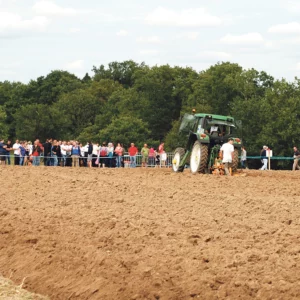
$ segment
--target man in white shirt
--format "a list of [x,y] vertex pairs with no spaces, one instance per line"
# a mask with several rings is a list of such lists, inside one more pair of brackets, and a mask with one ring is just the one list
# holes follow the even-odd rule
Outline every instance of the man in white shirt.
[[229,138],[228,142],[222,145],[221,149],[220,150],[222,154],[222,161],[225,167],[225,174],[230,176],[231,174],[229,170],[232,166],[232,164],[234,157],[234,152],[233,139],[231,138]]
[[21,146],[19,142],[19,140],[16,140],[15,144],[13,145],[14,155],[14,163],[15,167],[17,165],[18,167],[20,160],[20,146]]

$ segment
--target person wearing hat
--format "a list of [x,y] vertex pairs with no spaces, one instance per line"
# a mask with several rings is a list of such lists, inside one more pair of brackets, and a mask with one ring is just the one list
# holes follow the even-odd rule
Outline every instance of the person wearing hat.
[[233,138],[229,138],[227,143],[223,144],[220,150],[221,152],[222,162],[224,165],[225,170],[225,174],[229,176],[231,175],[230,168],[232,167],[232,163],[234,158],[234,153]]
[[267,170],[268,166],[268,161],[267,154],[268,146],[263,146],[263,148],[261,152],[261,158],[263,165],[260,169],[261,170]]

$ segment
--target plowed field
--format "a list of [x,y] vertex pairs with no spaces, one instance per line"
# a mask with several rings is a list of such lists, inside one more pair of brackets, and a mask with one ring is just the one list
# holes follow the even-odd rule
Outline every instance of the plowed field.
[[0,218],[0,273],[31,291],[48,296],[53,300],[80,299],[225,299],[300,299],[300,171],[246,171],[247,177],[231,177],[207,175],[192,175],[187,171],[181,174],[172,173],[170,169],[101,169],[38,167],[1,167],[0,172],[1,195]]

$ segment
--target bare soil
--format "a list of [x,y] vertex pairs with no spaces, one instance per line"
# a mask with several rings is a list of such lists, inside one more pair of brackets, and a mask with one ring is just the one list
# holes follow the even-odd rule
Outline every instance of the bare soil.
[[247,177],[231,177],[207,175],[192,175],[187,171],[175,174],[169,169],[81,169],[45,167],[1,167],[0,172],[1,196],[0,217],[0,273],[31,291],[48,296],[52,299],[181,299],[300,299],[300,171],[246,171]]

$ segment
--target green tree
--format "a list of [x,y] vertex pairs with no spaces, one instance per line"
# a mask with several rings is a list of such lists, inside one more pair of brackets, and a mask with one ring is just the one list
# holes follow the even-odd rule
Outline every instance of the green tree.
[[140,148],[145,142],[151,144],[155,142],[150,138],[150,131],[148,128],[148,124],[142,120],[131,116],[123,116],[118,118],[113,118],[112,122],[104,129],[100,130],[99,135],[99,139],[102,141],[108,141],[106,142],[112,141],[115,143],[119,142],[123,144],[125,148],[129,147],[130,143],[133,142]]
[[2,139],[7,140],[9,136],[8,137],[9,129],[9,128],[6,122],[6,114],[5,110],[3,106],[0,106],[0,138],[4,138]]
[[61,117],[63,121],[63,126],[64,133],[63,137],[66,138],[72,139],[79,136],[82,131],[88,126],[94,124],[95,117],[100,111],[102,105],[100,101],[88,91],[83,89],[79,89],[62,95],[61,96],[57,103],[55,103],[53,107],[60,112]]
[[47,105],[43,104],[29,104],[21,107],[14,115],[15,122],[16,126],[16,136],[20,139],[30,140],[32,141],[38,138],[43,141],[47,138],[51,137],[56,138],[60,133],[61,125],[58,118],[59,112],[55,110],[51,107]]

